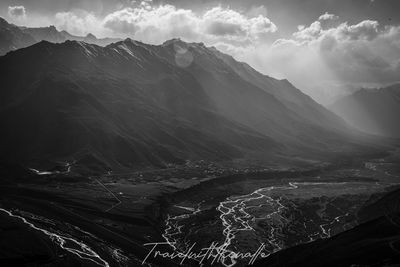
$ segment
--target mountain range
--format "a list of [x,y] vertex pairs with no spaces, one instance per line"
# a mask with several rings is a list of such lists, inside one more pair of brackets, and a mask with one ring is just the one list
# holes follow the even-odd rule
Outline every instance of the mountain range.
[[121,41],[117,38],[102,38],[98,39],[97,37],[90,33],[85,36],[76,36],[71,34],[66,31],[58,31],[55,26],[43,27],[36,28],[24,27],[20,27],[9,23],[4,19],[0,17],[0,55],[3,55],[10,51],[26,47],[38,42],[43,41],[47,41],[55,43],[59,43],[64,42],[67,40],[72,40],[81,41],[102,46],[104,46],[114,42]]
[[338,115],[345,119],[350,124],[363,131],[374,134],[397,138],[400,137],[400,126],[399,122],[400,106],[400,84],[395,84],[390,86],[378,89],[362,89],[350,95],[341,98],[328,107]]
[[19,27],[8,23],[7,21],[0,17],[0,55],[3,55],[10,51],[29,46],[37,42],[32,36],[28,34],[23,32]]
[[318,158],[330,152],[343,152],[359,142],[354,137],[357,133],[340,118],[297,89],[288,80],[280,80],[261,74],[247,64],[237,61],[232,57],[202,43],[187,43],[179,39],[172,39],[160,45],[151,45],[129,39],[101,46],[92,43],[106,44],[114,39],[98,39],[91,35],[79,40],[66,40],[76,38],[53,27],[41,28],[30,28],[18,27],[1,20],[1,38],[7,41],[2,51],[13,50],[0,58],[0,85],[0,122],[4,129],[0,135],[0,160],[10,162],[77,161],[83,165],[107,168],[129,168],[141,166],[165,166],[169,164],[182,163],[186,160],[229,160],[251,156],[266,158],[278,155]]
[[[344,146],[343,137],[349,129],[343,121],[303,94],[286,80],[277,80],[260,74],[247,65],[202,44],[172,40],[158,46],[150,45],[127,39],[104,47],[77,41],[69,41],[59,44],[43,41],[27,48],[11,52],[0,58],[1,84],[0,99],[0,121],[4,127],[0,144],[1,149],[8,160],[29,161],[44,158],[79,158],[102,163],[108,166],[148,164],[156,165],[179,162],[185,159],[230,159],[240,157],[249,153],[275,153],[279,151],[324,151]],[[190,57],[192,63],[184,68],[177,63],[180,57]]]

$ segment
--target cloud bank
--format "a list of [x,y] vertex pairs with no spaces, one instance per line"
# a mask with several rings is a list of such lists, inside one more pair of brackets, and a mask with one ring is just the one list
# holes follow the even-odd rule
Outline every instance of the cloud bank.
[[26,11],[24,6],[9,6],[8,9],[8,14],[11,18],[19,20],[27,18],[26,17]]
[[373,20],[365,20],[353,25],[346,22],[340,22],[337,16],[325,13],[307,27],[301,26],[294,32],[290,38],[276,40],[271,47],[261,46],[243,56],[254,62],[262,71],[281,77],[286,77],[323,103],[327,101],[324,97],[330,98],[334,92],[329,92],[340,87],[350,87],[356,84],[360,85],[377,84],[396,82],[400,80],[400,26],[384,26]]
[[74,34],[86,34],[91,31],[101,36],[110,35],[120,37],[129,37],[153,44],[161,43],[168,39],[175,38],[181,38],[188,41],[200,41],[210,45],[221,43],[243,47],[246,47],[258,42],[268,35],[277,31],[277,26],[268,18],[264,15],[265,11],[262,7],[249,14],[242,14],[234,10],[217,6],[204,11],[202,14],[197,14],[191,10],[187,9],[177,8],[172,5],[166,5],[152,6],[150,1],[143,1],[134,7],[128,7],[120,9],[107,15],[103,18],[98,18],[91,13],[80,11],[63,12],[55,14],[57,27],[69,31]]

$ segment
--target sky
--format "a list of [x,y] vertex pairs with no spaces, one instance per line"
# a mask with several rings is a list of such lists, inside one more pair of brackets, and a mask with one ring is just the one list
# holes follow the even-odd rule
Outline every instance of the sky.
[[76,35],[85,35],[90,32],[99,37],[113,37],[130,38],[153,44],[159,44],[171,38],[180,38],[189,42],[203,42],[209,46],[214,46],[242,61],[246,62],[264,74],[281,79],[286,78],[299,88],[321,103],[328,104],[340,95],[361,87],[377,87],[400,81],[400,0],[218,0],[145,0],[141,1],[127,0],[0,0],[0,15],[13,24],[35,27],[54,25],[60,30],[65,30]]

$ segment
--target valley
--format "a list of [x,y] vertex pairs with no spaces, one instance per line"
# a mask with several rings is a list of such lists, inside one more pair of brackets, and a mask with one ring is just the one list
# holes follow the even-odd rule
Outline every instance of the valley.
[[[37,245],[31,252],[10,250],[11,241],[1,243],[2,252],[9,253],[8,262],[45,262],[50,265],[65,266],[78,261],[88,266],[139,266],[148,255],[146,262],[162,266],[166,264],[180,265],[180,260],[153,256],[146,244],[154,242],[168,242],[172,244],[159,247],[160,251],[171,253],[183,252],[193,245],[192,250],[207,248],[214,243],[214,253],[220,254],[219,258],[213,257],[216,266],[246,266],[249,261],[253,263],[283,249],[322,239],[328,239],[359,224],[358,212],[367,202],[371,202],[397,187],[397,163],[393,159],[397,151],[385,157],[374,159],[370,156],[356,163],[296,170],[260,170],[251,172],[242,170],[224,176],[208,177],[187,177],[188,173],[200,168],[196,163],[187,168],[182,178],[165,178],[166,173],[179,171],[168,169],[152,173],[137,174],[141,179],[135,180],[128,174],[106,174],[102,176],[90,177],[85,181],[68,180],[68,174],[58,173],[39,175],[32,171],[36,180],[17,184],[8,182],[1,187],[0,215],[2,224],[6,225],[8,220],[15,220],[20,226],[20,231],[26,231],[34,236],[26,238],[25,243],[33,245],[38,237],[46,246]],[[198,266],[198,259],[185,259],[184,266]]]
[[[361,90],[336,102],[331,111],[314,100],[281,75],[279,79],[266,75],[215,46],[195,40],[185,41],[174,36],[157,43],[141,41],[131,34],[120,40],[118,35],[98,38],[87,31],[78,36],[54,27],[31,27],[17,26],[0,18],[0,224],[0,266],[102,266],[248,266],[391,266],[400,262],[400,154],[398,134],[399,85],[375,90]],[[390,29],[369,21],[354,25],[341,24],[342,36],[364,33],[356,28],[370,25],[368,32]],[[258,32],[272,22],[259,15],[245,23],[252,33]],[[319,28],[318,36],[330,32],[321,28],[321,21],[337,18],[332,14],[326,13],[309,26]],[[26,12],[25,7],[9,7],[9,15],[13,11]],[[147,5],[146,13],[152,11],[151,1],[142,1],[140,5]],[[246,43],[256,41],[243,34],[240,39]],[[227,25],[230,34],[242,32]],[[307,33],[311,29],[298,26],[299,32]],[[362,35],[365,42],[372,38]],[[297,75],[307,72],[302,68]]]

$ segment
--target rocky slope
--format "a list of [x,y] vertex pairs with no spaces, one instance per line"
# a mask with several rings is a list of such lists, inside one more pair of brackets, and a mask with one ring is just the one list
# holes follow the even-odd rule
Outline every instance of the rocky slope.
[[175,39],[158,46],[150,45],[127,39],[104,47],[76,41],[55,44],[44,41],[30,47],[12,52],[0,58],[1,83],[0,100],[0,121],[3,126],[0,143],[2,159],[14,162],[49,159],[78,160],[85,163],[110,167],[163,166],[169,163],[181,163],[188,159],[226,160],[243,157],[249,154],[272,155],[279,153],[316,156],[320,153],[343,150],[350,144],[354,143],[344,122],[295,88],[286,80],[281,81],[261,75],[248,67],[257,80],[253,81],[239,69],[243,64],[233,60],[228,64],[220,52],[197,43],[189,44]]

